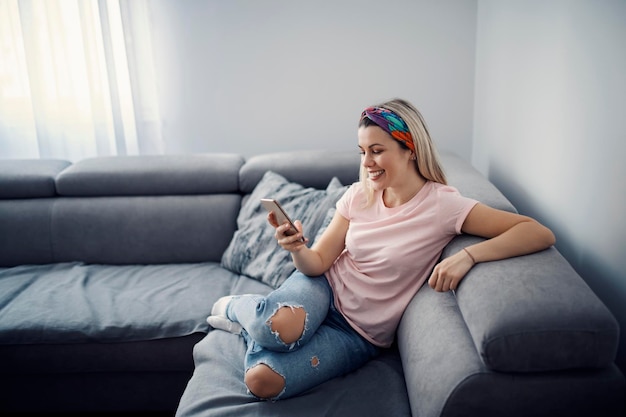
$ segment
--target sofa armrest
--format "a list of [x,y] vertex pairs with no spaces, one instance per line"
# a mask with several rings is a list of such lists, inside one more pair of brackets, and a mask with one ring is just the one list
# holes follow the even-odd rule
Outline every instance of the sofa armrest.
[[415,296],[405,311],[398,328],[397,341],[402,362],[412,415],[417,416],[441,416],[450,398],[463,382],[475,375],[479,375],[488,371],[482,362],[475,348],[471,337],[460,313],[454,295],[450,292],[438,293],[425,284]]
[[[619,325],[607,308],[556,249],[552,247],[542,252],[495,262],[482,263],[475,266],[464,279],[456,292],[457,302],[477,350],[486,366],[494,371],[529,372],[548,371],[583,368],[601,368],[609,366],[615,359],[619,335]],[[458,236],[445,249],[443,256],[449,256],[475,241],[476,237]]]

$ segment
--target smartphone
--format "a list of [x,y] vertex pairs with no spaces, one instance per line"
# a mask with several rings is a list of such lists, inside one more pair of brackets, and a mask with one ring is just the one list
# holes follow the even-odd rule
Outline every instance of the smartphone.
[[[281,225],[288,221],[290,227],[285,234],[289,236],[299,233],[293,222],[279,203],[274,199],[268,199],[264,198],[260,200],[262,205],[268,212],[274,212],[277,221],[279,225]],[[305,239],[300,239],[303,241]]]

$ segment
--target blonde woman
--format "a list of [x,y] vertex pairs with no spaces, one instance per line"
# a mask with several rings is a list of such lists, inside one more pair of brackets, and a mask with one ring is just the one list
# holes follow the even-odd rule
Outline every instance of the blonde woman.
[[[322,236],[309,249],[301,222],[296,221],[299,234],[287,235],[289,224],[278,224],[272,212],[268,218],[280,246],[291,253],[297,270],[282,286],[267,296],[251,295],[223,297],[215,304],[208,320],[213,327],[239,334],[247,341],[245,382],[251,394],[258,398],[275,400],[296,395],[320,383],[358,368],[392,344],[398,324],[405,309],[415,294],[426,281],[436,291],[454,290],[470,269],[478,262],[492,261],[539,251],[554,244],[555,238],[551,231],[531,218],[491,208],[461,195],[455,188],[448,185],[421,113],[406,101],[397,99],[364,109],[358,123],[358,145],[361,155],[361,181],[352,185],[337,204],[336,214]],[[453,237],[465,233],[487,238],[438,263],[442,250]]]

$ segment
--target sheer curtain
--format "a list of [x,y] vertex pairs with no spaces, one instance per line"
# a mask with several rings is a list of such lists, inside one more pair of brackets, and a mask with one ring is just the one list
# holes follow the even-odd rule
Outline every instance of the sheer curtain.
[[74,161],[82,158],[99,155],[123,155],[164,153],[154,71],[147,0],[0,0],[0,158],[59,158]]

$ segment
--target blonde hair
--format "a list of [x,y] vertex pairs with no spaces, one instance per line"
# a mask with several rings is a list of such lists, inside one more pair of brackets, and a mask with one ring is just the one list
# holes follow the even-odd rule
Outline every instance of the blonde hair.
[[[420,175],[428,180],[443,184],[447,184],[447,180],[436,149],[428,131],[427,126],[421,113],[409,102],[405,100],[396,98],[375,106],[381,108],[391,111],[401,118],[406,124],[412,137],[416,152],[416,167]],[[373,203],[373,191],[369,185],[367,171],[365,167],[361,166],[360,173],[360,180],[364,188],[368,192],[367,205]],[[401,146],[407,146],[399,142]]]

